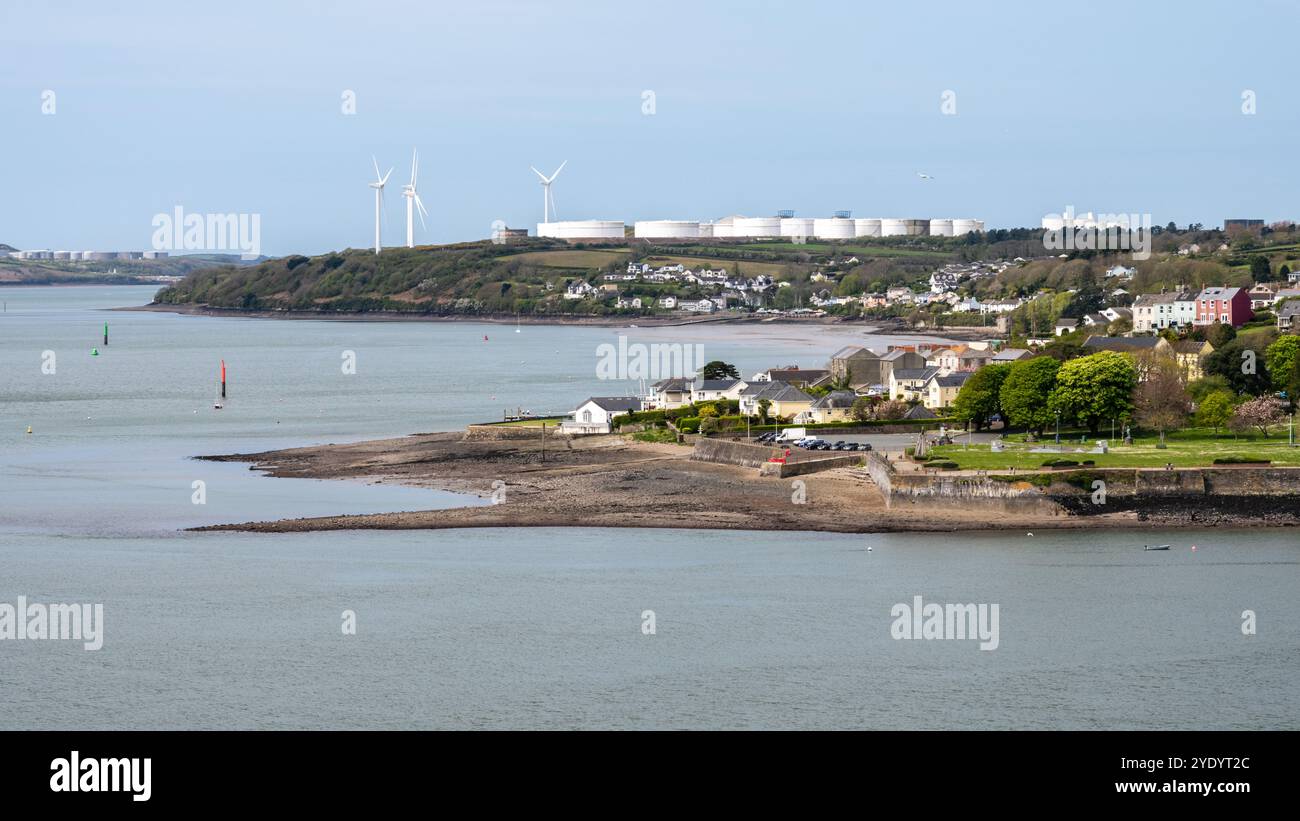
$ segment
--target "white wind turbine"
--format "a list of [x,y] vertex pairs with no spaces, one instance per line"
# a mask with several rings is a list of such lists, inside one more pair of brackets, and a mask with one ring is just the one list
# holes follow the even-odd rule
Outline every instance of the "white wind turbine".
[[544,175],[534,167],[531,168],[540,179],[544,194],[544,223],[549,223],[551,214],[554,209],[554,203],[550,188],[551,185],[567,163],[566,159],[561,165],[549,178]]
[[381,253],[381,230],[382,196],[384,187],[393,170],[391,166],[388,173],[381,176],[376,159],[372,155],[376,176],[376,181],[368,185],[375,189],[375,254]]
[[426,229],[425,217],[428,213],[417,193],[416,186],[418,171],[418,152],[413,150],[413,156],[410,182],[403,186],[403,194],[407,200],[407,212],[406,216],[407,230],[407,248],[414,247],[414,239],[413,224],[414,214],[418,211],[422,227]]

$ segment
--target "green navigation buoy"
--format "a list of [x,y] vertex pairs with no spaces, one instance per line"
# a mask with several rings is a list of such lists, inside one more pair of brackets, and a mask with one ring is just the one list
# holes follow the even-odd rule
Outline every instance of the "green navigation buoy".
[[98,348],[96,347],[97,348],[92,348],[91,355],[94,356],[98,356],[99,354]]

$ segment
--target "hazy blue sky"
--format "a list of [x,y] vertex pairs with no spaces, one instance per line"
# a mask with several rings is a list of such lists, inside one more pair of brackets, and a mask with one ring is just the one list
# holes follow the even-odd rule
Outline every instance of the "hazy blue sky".
[[[153,216],[179,205],[192,212],[260,213],[263,250],[275,254],[366,246],[373,233],[372,154],[396,169],[388,189],[387,242],[405,236],[402,196],[413,146],[422,152],[420,191],[432,215],[424,243],[482,238],[496,218],[532,230],[541,216],[541,193],[530,164],[548,172],[569,160],[554,189],[560,218],[714,218],[733,213],[763,215],[787,208],[807,217],[851,208],[856,216],[977,217],[994,227],[1030,225],[1061,209],[1151,213],[1156,222],[1219,224],[1224,217],[1300,218],[1297,182],[1300,110],[1300,5],[1294,1],[1221,3],[719,2],[418,2],[22,3],[0,5],[0,240],[21,248],[147,249]],[[355,116],[340,113],[345,88],[358,95]],[[940,113],[943,91],[956,92],[956,116]],[[42,91],[55,91],[56,114],[41,114]],[[642,115],[642,91],[655,91],[656,114]],[[1255,92],[1257,114],[1242,114],[1242,92]]]

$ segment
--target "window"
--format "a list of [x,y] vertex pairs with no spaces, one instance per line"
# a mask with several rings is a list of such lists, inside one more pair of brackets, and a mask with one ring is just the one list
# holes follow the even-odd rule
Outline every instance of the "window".
[[591,422],[592,415],[590,410],[584,410],[582,416],[582,420],[585,424]]

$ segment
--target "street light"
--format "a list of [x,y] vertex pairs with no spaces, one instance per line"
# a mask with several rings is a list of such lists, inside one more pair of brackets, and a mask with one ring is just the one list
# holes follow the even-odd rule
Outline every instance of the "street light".
[[1060,420],[1061,412],[1058,408],[1055,412],[1056,422],[1055,443],[1059,445],[1060,443]]

